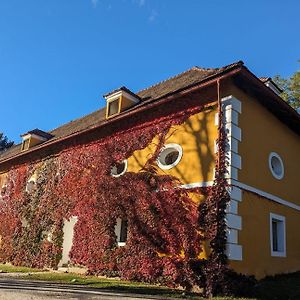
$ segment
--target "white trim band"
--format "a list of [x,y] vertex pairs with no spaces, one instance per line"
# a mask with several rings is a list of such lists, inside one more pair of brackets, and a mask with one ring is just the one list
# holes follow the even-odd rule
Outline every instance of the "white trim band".
[[201,187],[209,187],[213,186],[213,181],[210,181],[206,182],[201,182],[195,183],[185,184],[181,185],[181,187],[187,189],[191,189]]
[[242,189],[255,193],[263,197],[278,203],[283,205],[294,209],[298,211],[300,211],[300,206],[294,203],[290,202],[272,194],[271,194],[255,188],[251,186],[247,185],[236,180],[231,180],[231,184]]
[[[269,200],[271,200],[278,203],[293,209],[300,211],[300,206],[274,195],[255,188],[240,182],[232,179],[230,181],[228,190],[230,194],[231,198],[237,201],[241,201],[242,197],[241,196],[241,189],[244,190],[255,193]],[[213,185],[213,181],[209,181],[207,182],[203,182],[193,183],[181,185],[182,188],[190,189],[200,187],[209,187]]]

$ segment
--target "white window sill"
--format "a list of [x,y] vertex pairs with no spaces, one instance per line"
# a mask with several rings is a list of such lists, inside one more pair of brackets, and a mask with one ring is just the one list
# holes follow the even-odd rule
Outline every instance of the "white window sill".
[[271,254],[272,257],[286,257],[286,252],[272,251]]

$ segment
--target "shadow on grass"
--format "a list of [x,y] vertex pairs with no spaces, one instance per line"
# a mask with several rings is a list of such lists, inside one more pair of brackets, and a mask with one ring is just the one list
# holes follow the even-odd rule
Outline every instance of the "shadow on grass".
[[255,296],[257,299],[268,300],[282,300],[286,299],[293,300],[300,300],[300,271],[295,273],[278,275],[271,277],[267,277],[259,281],[255,288]]

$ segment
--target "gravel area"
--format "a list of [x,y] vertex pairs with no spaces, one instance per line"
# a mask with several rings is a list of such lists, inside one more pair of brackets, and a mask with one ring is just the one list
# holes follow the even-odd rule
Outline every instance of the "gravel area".
[[[103,295],[96,295],[78,294],[59,292],[41,292],[19,291],[15,291],[5,290],[7,291],[0,290],[0,300],[47,300],[51,299],[68,300],[94,300],[98,299],[103,300],[115,300],[119,299],[136,300],[141,300],[141,298],[136,298],[127,296],[123,296],[115,295],[117,296],[109,295],[111,296]],[[142,299],[147,300],[147,297]]]
[[96,300],[94,299],[111,300],[123,299],[130,300],[153,300],[164,299],[159,297],[143,295],[137,295],[108,291],[100,291],[94,288],[87,288],[83,286],[69,285],[59,284],[44,282],[21,280],[17,278],[12,278],[0,276],[0,300],[47,300],[51,299],[68,300],[76,300],[74,299],[83,300]]

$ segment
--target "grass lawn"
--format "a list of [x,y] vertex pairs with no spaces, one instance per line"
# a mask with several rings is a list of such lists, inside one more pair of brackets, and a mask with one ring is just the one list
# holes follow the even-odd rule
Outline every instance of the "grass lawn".
[[39,272],[44,271],[40,269],[36,269],[25,267],[19,267],[8,264],[0,264],[0,269],[2,272],[3,273],[30,273]]
[[[95,276],[87,276],[70,273],[45,272],[40,272],[41,270],[26,268],[0,264],[0,270],[7,272],[21,272],[25,274],[18,278],[29,280],[39,280],[57,282],[67,284],[73,284],[82,285],[90,287],[119,292],[154,295],[164,297],[169,297],[194,300],[201,300],[201,298],[195,294],[186,293],[185,294],[181,291],[155,285],[151,285],[142,283],[125,281],[116,279],[103,278]],[[280,275],[260,280],[254,290],[255,297],[251,298],[235,298],[217,297],[213,300],[248,300],[252,299],[273,300],[284,300],[285,299],[300,300],[300,272],[286,275]]]

